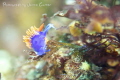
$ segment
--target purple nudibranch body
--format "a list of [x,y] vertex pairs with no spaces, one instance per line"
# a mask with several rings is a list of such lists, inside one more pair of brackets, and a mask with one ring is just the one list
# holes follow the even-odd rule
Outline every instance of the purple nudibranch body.
[[41,56],[47,54],[45,53],[51,50],[47,50],[46,41],[45,37],[46,39],[46,35],[49,29],[54,28],[56,28],[52,25],[54,24],[48,24],[42,32],[42,27],[43,28],[42,26],[44,26],[44,24],[40,26],[40,28],[41,30],[37,30],[39,29],[35,27],[31,27],[31,30],[28,30],[26,33],[28,34],[25,36],[23,36],[24,42],[25,42],[27,47],[31,48],[35,51],[37,55]]
[[37,55],[44,55],[46,53],[44,52],[50,51],[45,49],[47,48],[46,45],[45,38],[47,33],[50,28],[54,28],[53,24],[48,24],[44,30],[45,31],[37,32],[39,33],[31,37],[31,47],[35,50]]

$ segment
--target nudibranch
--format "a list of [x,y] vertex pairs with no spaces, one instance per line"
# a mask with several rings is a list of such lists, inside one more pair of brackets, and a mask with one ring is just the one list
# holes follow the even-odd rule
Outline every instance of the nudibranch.
[[49,29],[52,28],[56,28],[52,25],[54,24],[48,24],[43,31],[44,26],[44,22],[40,27],[41,28],[35,28],[37,27],[33,26],[29,29],[26,31],[26,34],[28,35],[24,36],[23,35],[23,39],[26,44],[27,47],[34,50],[35,51],[37,55],[41,56],[45,54],[47,54],[45,53],[49,51],[48,49],[47,51],[46,41],[47,43],[46,36],[46,35]]

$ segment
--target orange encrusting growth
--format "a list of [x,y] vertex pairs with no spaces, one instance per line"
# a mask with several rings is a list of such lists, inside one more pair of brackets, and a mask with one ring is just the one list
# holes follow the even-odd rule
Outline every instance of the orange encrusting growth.
[[23,36],[23,42],[25,42],[27,47],[31,49],[31,42],[30,44],[31,40],[31,37],[34,35],[38,34],[38,32],[42,31],[44,27],[44,23],[39,27],[41,28],[35,28],[37,27],[33,26],[29,29],[26,31],[26,34],[28,35]]

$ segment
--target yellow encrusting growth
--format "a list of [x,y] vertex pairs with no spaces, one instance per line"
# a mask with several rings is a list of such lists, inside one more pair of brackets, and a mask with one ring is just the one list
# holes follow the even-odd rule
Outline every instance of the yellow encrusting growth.
[[91,22],[87,27],[85,30],[86,33],[89,33],[93,31],[100,33],[104,32],[103,31],[102,26],[102,24],[97,21],[93,21],[95,20],[91,21]]
[[112,59],[108,59],[107,62],[108,65],[113,67],[119,64],[119,61],[117,60]]
[[69,28],[71,35],[75,36],[73,37],[80,36],[81,35],[81,31],[77,26],[76,28],[75,24],[79,24],[79,22],[77,21],[73,21],[73,22],[69,24]]
[[82,62],[82,66],[81,64],[80,69],[87,71],[90,70],[90,64],[89,63],[85,61],[86,62]]

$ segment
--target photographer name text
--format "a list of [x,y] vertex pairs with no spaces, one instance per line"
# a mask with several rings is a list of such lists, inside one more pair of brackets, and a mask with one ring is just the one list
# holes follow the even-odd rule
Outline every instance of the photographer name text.
[[3,7],[43,7],[47,6],[45,7],[49,6],[48,7],[52,5],[50,4],[41,2],[39,3],[34,4],[32,3],[22,4],[24,3],[13,3],[15,4],[3,2]]

